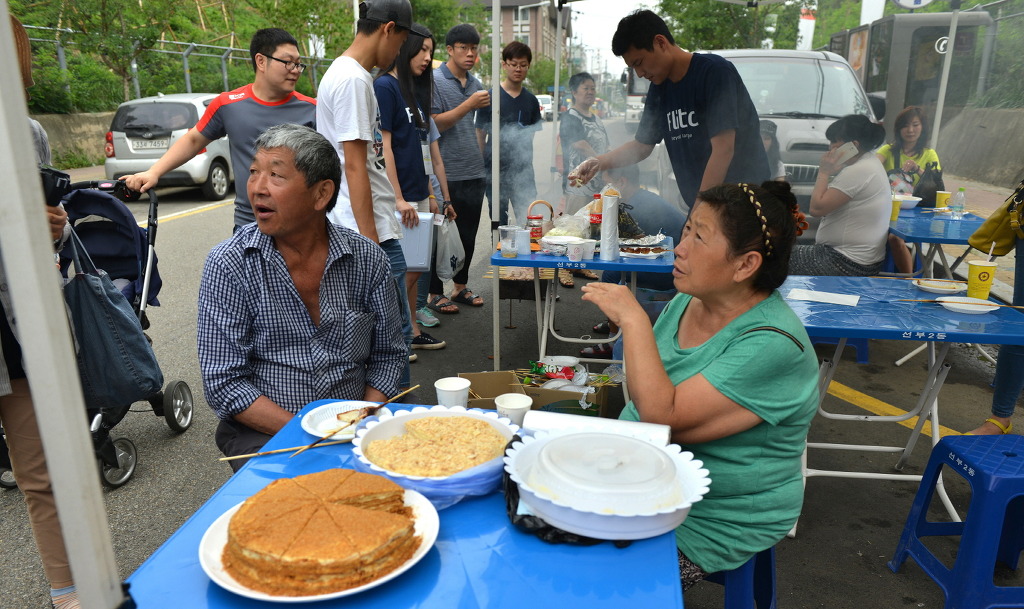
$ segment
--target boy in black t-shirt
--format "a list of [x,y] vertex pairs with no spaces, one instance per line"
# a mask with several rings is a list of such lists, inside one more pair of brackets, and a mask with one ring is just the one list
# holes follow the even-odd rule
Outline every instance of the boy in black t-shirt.
[[637,163],[647,158],[659,142],[664,141],[684,201],[692,207],[699,192],[719,184],[743,182],[757,184],[770,179],[767,157],[760,138],[758,114],[736,69],[728,60],[713,54],[693,54],[678,47],[663,20],[650,10],[637,10],[621,20],[612,41],[612,51],[640,76],[652,82],[635,139],[611,151],[586,160],[570,173],[570,181],[587,182],[603,170]]
[[[542,117],[539,102],[534,94],[523,87],[532,59],[532,52],[525,43],[514,41],[504,47],[501,55],[506,78],[501,82],[500,119],[500,145],[499,224],[508,224],[508,204],[512,204],[516,222],[520,225],[525,225],[528,206],[536,199],[537,193],[533,165],[533,134],[540,130]],[[478,140],[488,168],[490,161],[491,108],[488,106],[477,111],[476,122]],[[491,194],[490,183],[486,193]]]

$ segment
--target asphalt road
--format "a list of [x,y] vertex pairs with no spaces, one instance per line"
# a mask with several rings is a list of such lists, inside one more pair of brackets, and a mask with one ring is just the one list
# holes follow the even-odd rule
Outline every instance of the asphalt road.
[[[195,399],[194,425],[182,435],[175,434],[142,403],[116,427],[114,435],[130,438],[138,447],[139,463],[133,479],[117,490],[104,491],[112,541],[122,577],[127,577],[231,475],[213,443],[214,417],[204,401],[196,358],[195,337],[196,297],[203,259],[211,247],[231,233],[231,203],[211,204],[197,200],[197,190],[161,191],[157,250],[164,283],[160,308],[150,309],[151,335],[166,380],[184,380],[191,386]],[[796,538],[783,540],[778,547],[779,606],[792,608],[943,607],[941,590],[910,561],[899,574],[892,574],[885,565],[895,547],[917,485],[913,483],[819,477],[808,479],[804,509]],[[481,229],[469,285],[488,301],[482,308],[462,307],[460,314],[443,316],[441,325],[429,332],[449,342],[448,349],[419,352],[419,361],[412,365],[413,381],[425,387],[412,396],[416,402],[431,402],[433,380],[456,373],[491,370],[491,308],[494,304],[486,261],[491,235]],[[920,356],[898,369],[892,363],[914,343],[871,341],[869,364],[856,365],[849,349],[835,381],[879,400],[875,403],[854,394],[850,402],[829,396],[826,405],[833,410],[865,414],[864,408],[911,409],[925,377],[924,359]],[[45,582],[30,533],[20,491],[0,491],[0,609],[41,609],[49,607]],[[953,366],[942,393],[942,424],[956,431],[970,430],[988,414],[992,367],[968,347],[956,345],[948,357]],[[536,354],[536,328],[531,301],[502,301],[502,360],[506,367],[524,367]],[[818,417],[812,426],[811,439],[856,443],[900,444],[908,429],[899,425],[837,422]],[[811,467],[891,471],[896,457],[883,454],[818,451],[810,454]],[[581,336],[602,318],[595,307],[579,301],[579,290],[564,290],[558,327],[563,334]],[[721,588],[701,583],[685,596],[688,608],[722,607]],[[967,491],[957,476],[948,476],[947,486],[962,514],[967,508]],[[930,450],[923,437],[904,473],[920,473]],[[540,192],[557,192],[557,186],[543,183],[549,159],[537,159]],[[955,543],[939,539],[935,547],[952,557]],[[549,124],[538,136],[538,151],[547,148]],[[1023,584],[1021,575],[999,572],[998,579]],[[574,354],[573,348],[555,346],[554,354]],[[819,346],[819,356],[831,355],[831,349]]]

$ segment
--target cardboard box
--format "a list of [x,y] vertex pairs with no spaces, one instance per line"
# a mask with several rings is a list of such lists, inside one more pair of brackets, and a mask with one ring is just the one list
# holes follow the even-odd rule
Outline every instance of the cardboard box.
[[532,409],[540,409],[546,406],[559,412],[597,416],[607,416],[609,389],[615,388],[601,387],[596,392],[587,396],[587,402],[593,404],[585,410],[579,406],[579,393],[524,386],[513,371],[492,371],[494,372],[458,373],[459,377],[471,380],[471,391],[480,398],[469,398],[468,407],[495,410],[494,398],[505,393],[519,393],[529,395],[533,400]]

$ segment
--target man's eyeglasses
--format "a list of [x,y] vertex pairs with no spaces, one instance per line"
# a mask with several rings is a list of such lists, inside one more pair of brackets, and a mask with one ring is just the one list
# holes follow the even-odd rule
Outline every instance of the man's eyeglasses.
[[269,59],[274,60],[283,64],[288,71],[292,71],[296,70],[301,73],[306,69],[307,65],[303,63],[299,62],[283,60],[269,55],[264,55]]
[[510,62],[506,62],[505,64],[509,70],[521,70],[525,71],[529,69],[530,65],[529,63],[521,64],[514,63]]
[[460,52],[470,52],[474,54],[478,52],[478,45],[468,45],[460,43],[457,43],[452,47],[456,50]]

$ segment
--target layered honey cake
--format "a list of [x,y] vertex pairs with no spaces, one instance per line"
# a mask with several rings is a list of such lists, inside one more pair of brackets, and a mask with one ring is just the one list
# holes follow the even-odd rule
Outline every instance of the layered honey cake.
[[414,535],[414,523],[410,509],[404,505],[404,489],[383,477],[342,469],[333,469],[322,472],[275,481],[247,500],[229,521],[227,542],[222,557],[223,567],[235,580],[251,589],[277,596],[301,596],[323,594],[349,589],[380,578],[406,562],[418,547],[420,539]]
[[408,475],[432,477],[448,476],[481,464],[501,456],[507,442],[506,438],[491,425],[477,418],[461,416],[429,417],[409,419],[405,424],[406,433],[386,439],[372,442],[363,448],[364,454],[368,460],[390,471]]

